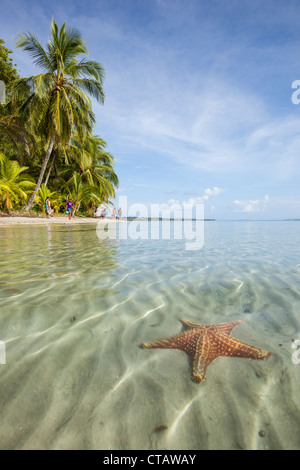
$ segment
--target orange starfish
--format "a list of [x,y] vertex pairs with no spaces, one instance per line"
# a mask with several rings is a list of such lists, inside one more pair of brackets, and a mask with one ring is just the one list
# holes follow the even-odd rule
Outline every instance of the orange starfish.
[[177,349],[186,352],[191,358],[193,368],[192,373],[192,379],[199,383],[205,380],[205,373],[208,365],[220,356],[240,357],[256,359],[265,359],[273,353],[260,349],[238,340],[229,335],[235,326],[242,322],[241,320],[211,325],[206,325],[194,323],[187,320],[181,320],[187,330],[169,338],[161,339],[148,343],[142,343],[142,348],[162,348]]

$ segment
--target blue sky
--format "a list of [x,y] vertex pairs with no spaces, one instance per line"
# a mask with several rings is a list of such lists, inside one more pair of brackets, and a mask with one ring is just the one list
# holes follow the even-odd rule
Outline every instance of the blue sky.
[[[105,88],[105,105],[94,104],[98,122],[94,131],[108,143],[108,149],[116,158],[116,170],[120,180],[119,196],[127,196],[129,207],[136,203],[145,204],[150,209],[150,204],[204,203],[205,217],[220,219],[271,219],[300,218],[300,105],[292,103],[292,83],[300,78],[300,59],[299,0],[99,0],[87,1],[1,0],[0,35],[13,50],[17,34],[29,30],[35,33],[44,45],[48,38],[51,19],[79,29],[88,45],[90,58],[99,61],[106,70]],[[25,52],[16,49],[13,55],[21,75],[26,76],[37,72]]]

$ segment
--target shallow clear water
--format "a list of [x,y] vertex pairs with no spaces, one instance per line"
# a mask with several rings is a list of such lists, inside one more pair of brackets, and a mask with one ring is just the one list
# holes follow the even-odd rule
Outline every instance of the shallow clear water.
[[[186,251],[184,240],[98,240],[95,225],[9,226],[0,228],[0,340],[5,343],[6,364],[0,364],[1,401],[0,444],[2,449],[278,449],[300,449],[300,365],[292,363],[292,340],[300,339],[300,246],[300,222],[205,222],[203,249]],[[208,368],[205,383],[197,384],[191,380],[191,367],[188,357],[180,351],[140,349],[140,343],[177,333],[182,329],[180,318],[208,324],[239,319],[245,320],[231,333],[235,337],[274,353],[264,361],[233,358],[218,358]]]

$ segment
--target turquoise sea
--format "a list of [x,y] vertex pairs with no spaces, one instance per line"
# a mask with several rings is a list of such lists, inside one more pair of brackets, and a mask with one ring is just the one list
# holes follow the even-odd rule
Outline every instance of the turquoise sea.
[[[96,225],[71,225],[0,226],[0,363],[0,443],[1,449],[139,449],[165,450],[224,449],[300,449],[300,365],[296,348],[300,335],[300,221],[259,221],[211,221],[204,224],[204,246],[197,250],[187,250],[184,239],[98,239]],[[273,353],[266,361],[219,357],[208,367],[205,382],[198,385],[191,380],[191,367],[187,355],[177,350],[142,349],[139,344],[182,331],[181,317],[200,323],[210,324],[242,319],[242,323],[233,330],[232,336]]]

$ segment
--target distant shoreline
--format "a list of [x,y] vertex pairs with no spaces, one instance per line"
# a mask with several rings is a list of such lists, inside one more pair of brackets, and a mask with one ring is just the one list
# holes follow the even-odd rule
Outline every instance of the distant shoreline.
[[[35,215],[29,214],[7,215],[0,212],[0,226],[19,225],[31,225],[74,224],[94,224],[99,222],[103,223],[120,222],[146,221],[147,222],[167,221],[172,222],[187,222],[191,221],[194,222],[198,221],[205,222],[214,222],[218,219],[211,219],[207,218],[203,219],[193,219],[171,218],[154,218],[132,217],[123,217],[119,219],[106,218],[104,219],[92,217],[76,216],[70,220],[64,214],[54,216],[49,219],[40,214]],[[300,222],[300,219],[295,218],[293,219],[267,219],[269,220],[261,219],[238,219],[218,220],[221,222]]]
[[216,219],[203,219],[185,218],[186,219],[180,218],[154,218],[148,217],[150,218],[138,217],[127,217],[126,220],[129,221],[216,221]]
[[[49,219],[45,217],[40,216],[32,217],[24,215],[24,216],[9,216],[0,216],[0,226],[21,225],[41,225],[64,224],[94,224],[99,222],[104,223],[120,222],[145,221],[189,221],[195,221],[200,219],[176,219],[157,218],[153,218],[125,217],[120,219],[116,219],[106,218],[105,219],[90,217],[76,217],[69,220],[68,217],[62,216],[54,216]],[[213,221],[216,219],[202,219],[200,221]]]

